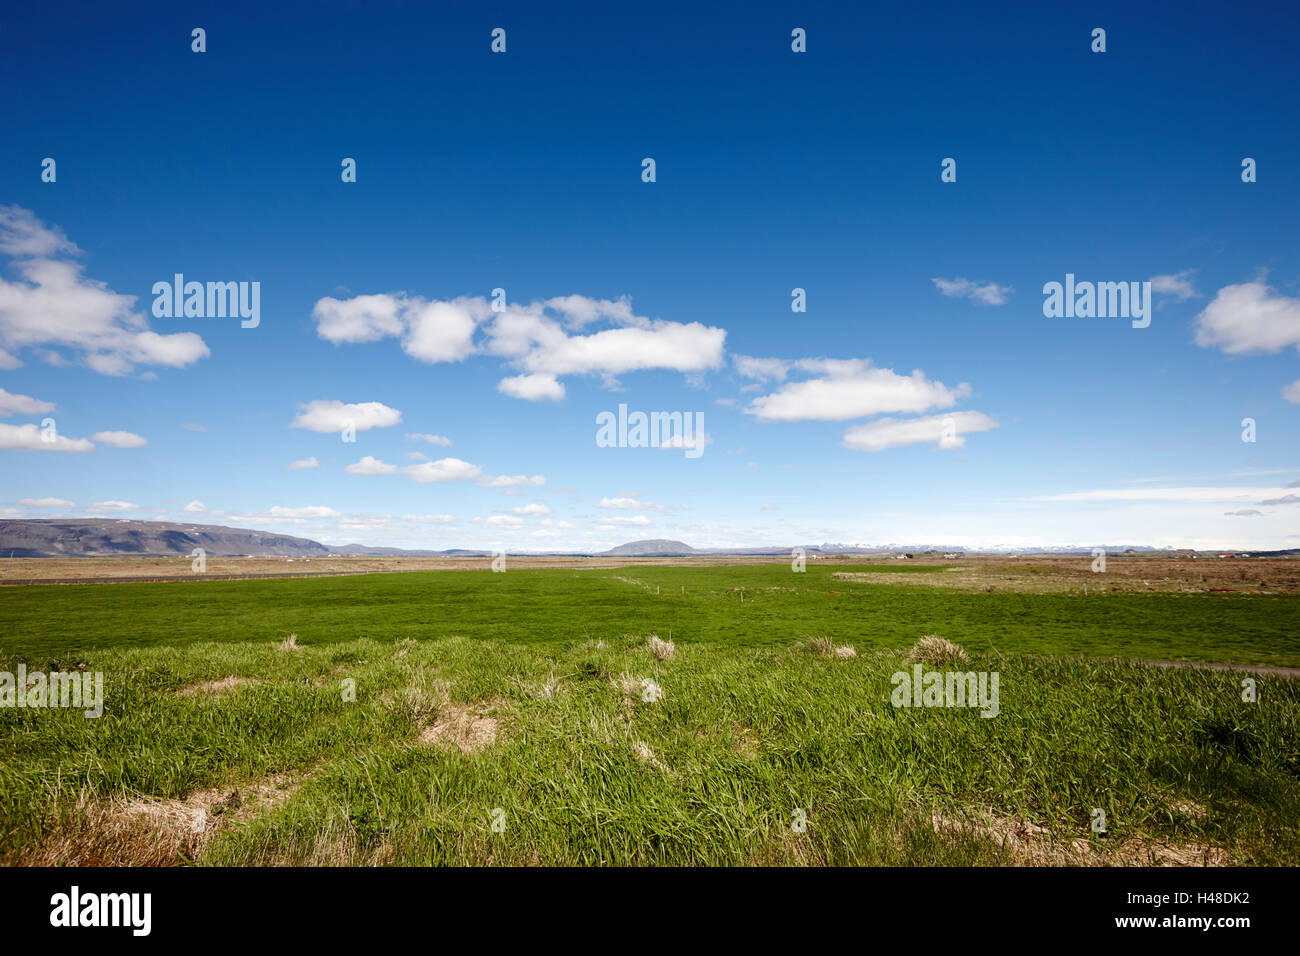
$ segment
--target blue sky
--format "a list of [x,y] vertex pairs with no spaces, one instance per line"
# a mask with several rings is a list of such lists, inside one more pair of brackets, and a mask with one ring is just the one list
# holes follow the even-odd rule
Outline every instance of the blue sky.
[[[1272,549],[1300,544],[1300,260],[1296,46],[1300,15],[1284,6],[1132,10],[1132,4],[1010,5],[991,13],[960,4],[881,10],[800,4],[511,5],[321,4],[280,11],[236,4],[141,5],[127,11],[52,2],[15,11],[0,21],[0,85],[6,134],[0,141],[0,515],[110,515],[253,526],[342,544],[590,550],[649,536],[702,546],[920,542],[977,547],[1112,543]],[[1150,327],[1121,318],[1045,318],[1043,286],[1070,273],[1083,282],[1154,282]],[[181,272],[187,280],[260,283],[260,320],[154,316],[152,286]],[[703,413],[704,452],[596,445],[596,415],[628,410]],[[39,441],[43,419],[53,418],[60,442]],[[957,182],[940,182],[940,162],[956,159]],[[357,182],[340,181],[343,158],[357,160]],[[191,52],[192,28],[206,29],[206,53]],[[807,30],[807,53],[791,51],[793,28]],[[1257,182],[1242,182],[1242,158],[1256,160]],[[489,49],[495,27],[506,29],[506,53]],[[805,289],[807,312],[792,312],[792,289]],[[344,443],[342,419],[369,424]],[[1106,52],[1091,52],[1095,27],[1106,29]],[[655,159],[656,182],[642,182],[643,158]],[[495,288],[505,289],[506,312],[490,311]],[[56,181],[42,182],[44,158],[56,160]]]

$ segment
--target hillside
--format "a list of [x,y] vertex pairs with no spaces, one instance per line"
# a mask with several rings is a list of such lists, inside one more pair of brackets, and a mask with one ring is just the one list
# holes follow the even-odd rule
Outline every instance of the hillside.
[[325,545],[308,539],[247,529],[187,523],[143,521],[120,519],[89,518],[85,519],[41,519],[0,521],[0,557],[97,557],[127,555],[190,555],[197,547],[214,556],[245,555],[299,557],[324,556],[332,552]]
[[600,553],[602,556],[621,557],[682,556],[694,554],[696,550],[683,542],[667,539],[647,539],[630,542]]

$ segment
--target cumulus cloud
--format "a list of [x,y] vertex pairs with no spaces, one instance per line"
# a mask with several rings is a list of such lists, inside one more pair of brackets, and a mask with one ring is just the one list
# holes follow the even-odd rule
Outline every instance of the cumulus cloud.
[[25,498],[19,499],[18,503],[24,507],[32,509],[43,510],[57,509],[61,510],[75,508],[75,502],[57,497],[46,497],[37,499],[31,498]]
[[985,431],[997,427],[996,419],[977,411],[964,411],[942,416],[935,416],[913,419],[884,418],[848,429],[843,436],[843,445],[851,449],[874,452],[908,445],[934,442],[939,450],[964,447],[966,433]]
[[319,336],[334,343],[349,343],[368,342],[402,334],[405,329],[405,322],[401,316],[406,304],[403,298],[382,294],[378,295],[360,295],[347,300],[340,300],[330,297],[320,299],[312,309]]
[[1300,298],[1292,298],[1278,293],[1261,280],[1228,286],[1219,290],[1214,299],[1196,318],[1196,344],[1206,347],[1216,347],[1229,354],[1260,353],[1274,353],[1291,346],[1300,347]]
[[1260,494],[1272,489],[1243,486],[1207,487],[1203,486],[1102,489],[1068,493],[1032,496],[1027,500],[1084,502],[1089,501],[1161,501],[1179,503],[1196,503],[1250,501],[1260,504],[1269,503],[1256,501]]
[[472,481],[480,487],[491,488],[507,488],[519,486],[539,486],[545,484],[545,477],[540,475],[532,476],[518,475],[514,476],[492,475],[484,471],[481,466],[453,457],[426,461],[393,469],[420,483],[449,483],[465,481]]
[[26,348],[39,351],[48,362],[59,364],[66,360],[57,349],[69,349],[89,368],[106,375],[126,375],[139,365],[183,367],[211,354],[203,339],[193,331],[163,334],[152,331],[146,316],[136,308],[136,296],[115,294],[105,283],[84,277],[81,265],[74,260],[81,252],[61,231],[40,221],[30,210],[13,205],[0,207],[0,253],[7,256],[18,281],[0,280],[0,366],[13,367],[19,362],[13,352]]
[[604,509],[622,509],[629,510],[642,508],[644,505],[636,497],[603,497],[597,507]]
[[341,513],[328,506],[308,506],[295,508],[279,506],[277,504],[264,513],[267,517],[294,520],[328,518],[336,518],[341,517]]
[[320,468],[319,463],[315,455],[307,458],[294,461],[287,466],[287,470],[306,470]]
[[747,379],[781,381],[785,379],[790,370],[790,363],[781,359],[771,358],[763,358],[734,354],[732,358],[733,364],[738,374]]
[[544,374],[529,374],[504,378],[498,384],[498,390],[509,396],[531,401],[557,401],[563,399],[566,393],[565,386],[557,380],[554,375]]
[[100,442],[118,448],[135,448],[142,447],[147,444],[147,439],[137,434],[125,431],[116,430],[114,431],[102,431],[95,433],[91,436],[93,441]]
[[207,511],[207,509],[203,502],[197,500],[193,500],[184,506],[183,511],[187,513],[199,514]]
[[99,512],[117,512],[140,511],[140,506],[132,502],[120,500],[106,500],[108,501],[94,502],[88,507],[87,511],[92,513]]
[[981,305],[1002,305],[1007,301],[1009,294],[1013,291],[1012,287],[1000,285],[994,282],[977,282],[961,277],[950,279],[936,277],[931,280],[943,295],[952,298],[967,298]]
[[10,393],[0,388],[0,416],[8,416],[16,414],[24,414],[31,415],[47,413],[55,410],[55,404],[20,394]]
[[637,515],[629,517],[614,516],[602,518],[602,525],[606,527],[631,526],[646,526],[651,524],[651,520],[646,515]]
[[947,408],[970,394],[970,386],[965,382],[951,389],[940,382],[928,380],[922,371],[916,370],[909,376],[900,375],[889,369],[875,368],[866,360],[806,359],[791,363],[792,368],[814,373],[815,377],[785,384],[776,391],[752,400],[745,410],[760,421],[787,422],[806,420],[839,421],[885,413],[920,413],[936,408]]
[[1260,500],[1258,504],[1266,506],[1292,504],[1300,503],[1300,496],[1289,494],[1278,498]]
[[[616,375],[639,370],[664,369],[692,374],[722,366],[725,330],[694,323],[679,323],[635,315],[627,298],[612,300],[570,295],[524,303],[503,303],[495,310],[483,296],[431,301],[398,293],[360,296],[344,300],[321,298],[312,310],[319,336],[335,343],[360,343],[395,337],[410,356],[429,363],[458,361],[476,353],[497,356],[522,373],[502,380],[497,388],[504,394],[530,401],[555,401],[565,397],[560,375],[598,375],[608,387],[616,384]],[[585,327],[601,322],[613,327],[586,332]]]
[[423,433],[408,433],[405,437],[411,440],[423,441],[433,445],[442,446],[452,446],[452,441],[448,438],[442,435]]
[[541,475],[528,476],[522,475],[507,476],[503,475],[498,476],[482,475],[477,479],[476,483],[483,487],[494,488],[505,488],[525,486],[541,486],[545,484],[546,478]]
[[323,433],[341,432],[349,425],[359,432],[379,427],[388,427],[401,422],[401,411],[378,402],[371,402],[347,404],[336,400],[314,400],[300,406],[300,411],[290,426],[296,428],[301,428]]
[[1184,270],[1174,274],[1164,274],[1151,277],[1151,289],[1154,294],[1168,296],[1179,301],[1184,301],[1197,295],[1191,281],[1194,270]]
[[345,300],[328,297],[320,299],[312,309],[319,336],[337,344],[371,342],[390,337],[399,338],[404,351],[413,357],[426,362],[458,361],[474,353],[473,337],[478,324],[491,314],[487,301],[480,297],[463,297],[446,301],[429,301],[419,297],[399,293],[362,295]]
[[402,467],[401,472],[419,483],[439,483],[456,482],[474,479],[482,475],[481,467],[457,458],[451,457]]
[[1291,403],[1300,404],[1300,378],[1298,380],[1284,387],[1281,394],[1284,399]]
[[89,440],[82,438],[69,438],[55,432],[42,429],[35,424],[15,425],[0,424],[0,449],[7,449],[19,451],[45,451],[75,453],[88,453],[94,451],[94,444]]
[[398,469],[396,465],[386,463],[372,456],[367,455],[362,457],[359,461],[348,465],[344,469],[346,473],[356,475],[385,475],[395,473]]
[[531,503],[524,506],[510,509],[510,514],[520,517],[542,517],[551,515],[553,512],[548,506],[538,503]]

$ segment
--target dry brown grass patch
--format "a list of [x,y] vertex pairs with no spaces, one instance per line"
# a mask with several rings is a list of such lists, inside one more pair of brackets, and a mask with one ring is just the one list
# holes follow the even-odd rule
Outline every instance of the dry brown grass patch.
[[839,659],[853,658],[857,656],[856,650],[850,645],[836,646],[831,639],[825,637],[809,638],[804,644],[805,648],[812,653],[821,656]]
[[463,706],[448,702],[443,705],[435,722],[423,728],[418,738],[421,743],[452,746],[466,754],[478,753],[495,744],[498,734],[498,719],[489,714],[500,705],[492,703],[479,705]]
[[670,640],[666,641],[661,639],[656,635],[651,635],[648,642],[651,653],[659,660],[667,660],[675,657],[675,644]]
[[970,662],[969,656],[961,646],[935,635],[930,635],[920,639],[909,652],[908,661],[937,665],[954,664],[965,664]]
[[202,695],[211,696],[221,696],[239,686],[260,684],[259,680],[234,676],[228,676],[218,680],[195,683],[183,686],[177,692],[179,696],[189,697]]
[[180,865],[197,861],[217,831],[240,823],[291,798],[306,777],[283,774],[235,787],[228,786],[197,791],[182,799],[143,796],[102,801],[83,791],[66,822],[15,862],[22,866],[159,866]]
[[936,832],[968,833],[994,842],[1006,851],[1015,865],[1046,866],[1227,866],[1232,862],[1227,852],[1220,848],[1193,843],[1174,843],[1139,835],[1120,837],[1109,836],[1096,840],[1059,837],[1046,828],[1026,819],[982,811],[959,820],[933,814],[932,823]]

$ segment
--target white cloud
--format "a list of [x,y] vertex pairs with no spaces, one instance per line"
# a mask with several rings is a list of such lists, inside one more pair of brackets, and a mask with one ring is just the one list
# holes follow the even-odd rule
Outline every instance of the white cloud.
[[401,334],[406,326],[400,314],[405,306],[405,300],[396,296],[380,295],[360,295],[343,301],[330,297],[320,299],[313,308],[313,317],[316,321],[318,336],[335,343],[348,343],[367,342]]
[[1256,504],[1261,495],[1272,493],[1281,493],[1281,489],[1239,486],[1223,487],[1200,487],[1187,487],[1102,489],[1051,495],[1033,496],[1027,500],[1084,502],[1089,501],[1160,501],[1184,503],[1195,503],[1249,501]]
[[645,507],[636,497],[604,497],[596,507],[606,509],[620,509],[631,510]]
[[478,320],[485,314],[483,308],[472,300],[461,299],[448,302],[436,301],[422,305],[411,313],[403,348],[412,357],[429,363],[460,361],[474,352],[473,339]]
[[455,517],[449,514],[429,514],[421,515],[411,514],[401,515],[401,521],[406,522],[436,524],[450,524],[455,522]]
[[604,527],[625,526],[646,526],[651,524],[651,520],[646,515],[636,515],[631,517],[613,516],[600,519]]
[[359,432],[378,427],[388,427],[401,422],[401,411],[378,402],[346,404],[340,401],[324,400],[314,400],[300,406],[301,410],[290,426],[324,433],[342,432],[349,425]]
[[289,508],[277,505],[268,510],[265,515],[272,518],[295,519],[341,518],[341,513],[327,506],[309,506],[294,508]]
[[320,468],[319,463],[315,455],[307,458],[294,461],[287,468],[287,470],[306,470]]
[[581,327],[598,320],[609,320],[621,324],[632,324],[638,320],[631,307],[630,297],[622,296],[617,300],[594,299],[579,295],[570,295],[546,299],[545,307],[561,314],[570,327]]
[[137,434],[125,431],[102,431],[93,434],[91,437],[93,441],[100,442],[118,448],[133,448],[144,447],[147,443],[147,439]]
[[[399,293],[362,296],[341,300],[327,297],[318,301],[313,310],[319,336],[337,343],[368,342],[396,336],[407,354],[426,362],[451,362],[479,353],[499,356],[524,374],[505,378],[498,386],[501,393],[531,401],[554,401],[565,397],[560,375],[600,375],[609,386],[617,375],[636,370],[665,369],[694,374],[722,366],[725,330],[696,323],[679,323],[634,315],[628,298],[613,300],[567,295],[525,304],[507,304],[496,313],[483,296],[431,301]],[[572,333],[598,321],[615,326],[585,334]],[[475,342],[478,329],[486,329],[483,339]]]
[[401,472],[419,483],[442,483],[469,480],[479,477],[482,473],[481,467],[457,458],[451,457],[402,467]]
[[884,418],[848,429],[843,436],[843,446],[852,449],[873,452],[909,445],[934,442],[939,449],[961,448],[965,443],[964,433],[984,431],[997,427],[996,420],[978,411],[964,411],[941,416],[907,419]]
[[504,476],[493,476],[484,474],[475,481],[479,486],[490,488],[502,488],[526,486],[543,486],[547,480],[541,475],[528,476],[524,475]]
[[32,212],[17,206],[0,206],[0,252],[8,256],[19,281],[0,280],[0,342],[9,368],[18,361],[11,352],[24,348],[43,350],[46,360],[59,365],[64,360],[57,348],[66,348],[79,353],[84,364],[103,375],[125,375],[140,363],[184,367],[211,354],[200,336],[192,332],[161,334],[151,330],[145,314],[136,309],[136,296],[115,294],[105,283],[83,277],[81,264],[71,260],[81,253],[60,231],[41,222]]
[[512,515],[525,518],[532,517],[550,516],[553,512],[549,507],[543,504],[537,503],[531,503],[525,506],[509,509]]
[[968,298],[980,305],[1004,305],[1009,295],[1013,291],[1012,287],[1000,285],[994,282],[977,282],[961,277],[950,279],[936,277],[931,280],[943,295],[954,298]]
[[544,374],[530,374],[503,378],[498,384],[498,390],[509,396],[531,401],[557,401],[563,399],[566,393],[565,386],[557,380],[554,375]]
[[524,526],[524,522],[521,518],[509,515],[496,515],[486,518],[483,522],[484,526],[493,527],[502,527],[510,529],[517,529]]
[[1300,378],[1298,380],[1284,387],[1281,394],[1284,399],[1291,403],[1300,404]]
[[418,483],[448,483],[473,480],[480,487],[495,488],[504,488],[545,484],[545,476],[495,476],[484,472],[481,466],[453,457],[400,467],[396,469]]
[[24,395],[11,393],[0,388],[0,416],[9,416],[15,414],[35,415],[51,412],[56,408],[54,404]]
[[196,432],[205,433],[209,430],[206,427],[200,424],[192,423],[184,423],[182,426],[183,429]]
[[604,330],[587,335],[568,335],[559,324],[538,312],[517,309],[500,314],[492,323],[490,351],[505,356],[525,372],[543,375],[600,374],[608,380],[617,375],[636,370],[664,369],[682,372],[700,372],[722,366],[726,331],[696,322],[685,324],[660,320],[640,320],[638,325]]
[[1179,301],[1184,301],[1197,295],[1190,279],[1195,270],[1184,270],[1174,274],[1164,274],[1150,277],[1152,293],[1169,296]]
[[784,360],[773,358],[760,358],[735,354],[732,360],[738,374],[747,379],[783,381],[790,371],[790,363]]
[[423,441],[433,445],[447,447],[452,445],[452,441],[448,438],[442,435],[423,433],[408,433],[405,437],[411,440]]
[[395,473],[398,469],[396,465],[386,463],[372,456],[367,455],[362,457],[359,461],[348,465],[344,469],[346,473],[356,475],[385,475]]
[[90,505],[87,510],[89,512],[101,512],[105,511],[114,512],[118,512],[137,511],[141,510],[139,505],[131,502],[119,500],[106,500],[108,501],[95,502]]
[[1197,317],[1195,342],[1199,345],[1219,348],[1226,353],[1276,352],[1290,346],[1300,347],[1300,298],[1291,298],[1276,292],[1261,280],[1228,286],[1219,290],[1214,299]]
[[886,413],[919,413],[935,408],[946,408],[970,394],[970,385],[963,383],[951,389],[940,382],[928,380],[922,371],[916,370],[909,376],[899,375],[892,370],[872,367],[867,360],[844,360],[810,359],[793,363],[794,367],[806,371],[820,373],[819,377],[789,383],[770,394],[754,399],[745,410],[760,420],[788,422],[806,420],[837,421]]
[[319,336],[337,344],[375,341],[388,337],[400,337],[403,350],[412,357],[428,362],[458,361],[474,353],[473,336],[478,324],[491,313],[487,303],[482,297],[466,297],[445,301],[431,301],[399,294],[363,295],[344,300],[327,297],[318,301],[312,310]]
[[[94,444],[87,439],[75,438],[71,439],[54,432],[45,432],[33,423],[19,426],[0,424],[0,449],[6,449],[22,451],[46,451],[76,453],[88,453],[94,450]],[[43,434],[54,435],[54,439],[50,441],[43,440]]]
[[19,499],[18,503],[27,508],[44,510],[55,509],[65,510],[75,508],[75,502],[65,499],[54,497],[47,497],[39,499],[25,498]]
[[207,509],[203,502],[197,500],[193,500],[183,507],[184,512],[198,514],[206,512]]

